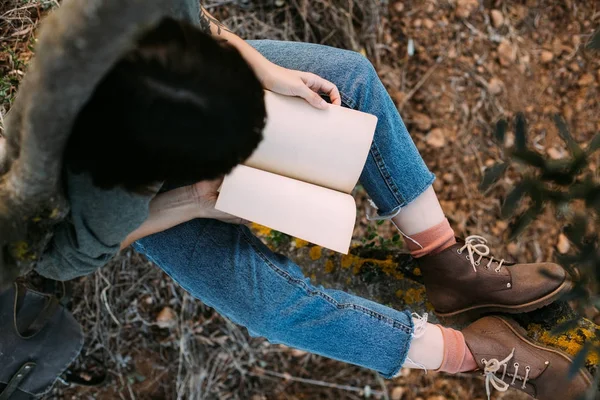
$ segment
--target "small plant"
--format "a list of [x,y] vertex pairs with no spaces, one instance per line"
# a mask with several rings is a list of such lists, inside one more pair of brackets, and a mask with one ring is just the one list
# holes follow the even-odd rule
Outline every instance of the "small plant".
[[[518,113],[515,123],[515,146],[510,149],[504,148],[505,161],[495,164],[486,171],[480,189],[486,191],[502,176],[509,166],[518,163],[526,168],[521,180],[505,198],[501,211],[502,217],[512,219],[509,229],[509,238],[514,239],[522,232],[548,208],[552,207],[568,217],[569,224],[562,230],[575,249],[570,254],[557,254],[558,262],[566,268],[575,279],[574,288],[566,300],[572,300],[578,313],[583,315],[590,305],[600,309],[600,251],[598,234],[600,230],[600,185],[597,172],[590,168],[590,156],[600,149],[600,133],[596,134],[585,148],[574,140],[563,118],[558,115],[553,116],[555,125],[570,154],[567,158],[556,160],[549,159],[527,146],[527,127],[525,117]],[[600,332],[596,332],[596,337],[586,343],[575,359],[573,373],[583,366],[587,357],[590,352],[600,352]],[[506,132],[509,124],[505,119],[496,124],[495,138],[503,147]],[[578,321],[566,321],[553,331],[558,334],[576,326]]]

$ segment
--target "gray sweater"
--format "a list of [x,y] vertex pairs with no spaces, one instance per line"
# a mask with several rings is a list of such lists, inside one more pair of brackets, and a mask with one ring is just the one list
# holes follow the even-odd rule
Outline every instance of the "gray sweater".
[[[36,271],[46,277],[58,280],[68,280],[91,273],[104,265],[119,251],[121,242],[133,231],[144,222],[148,215],[149,202],[153,196],[144,196],[133,194],[122,189],[104,190],[95,187],[89,175],[78,175],[66,172],[66,190],[71,209],[69,216],[56,227],[53,238],[37,265]],[[170,7],[170,15],[194,24],[209,34],[209,24],[205,15],[200,12],[200,2],[196,0],[165,0],[166,7]]]
[[124,239],[148,218],[149,203],[153,196],[144,196],[132,193],[120,188],[108,190],[100,189],[93,185],[91,177],[85,173],[79,175],[68,172],[65,183],[71,208],[70,214],[55,229],[53,238],[37,265],[36,272],[48,278],[64,281],[89,274],[107,263],[113,256],[117,254]]

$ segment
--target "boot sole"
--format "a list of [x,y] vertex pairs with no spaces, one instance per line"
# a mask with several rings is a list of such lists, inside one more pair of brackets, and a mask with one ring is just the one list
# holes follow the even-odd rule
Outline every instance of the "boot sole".
[[543,297],[534,301],[524,304],[511,306],[494,304],[490,304],[474,306],[449,313],[441,313],[434,311],[435,315],[442,318],[454,317],[460,314],[469,313],[469,317],[476,317],[486,313],[504,313],[517,314],[530,312],[546,306],[552,303],[562,296],[565,293],[571,290],[572,286],[572,282],[567,278],[557,289]]
[[[534,343],[528,338],[526,330],[524,328],[514,321],[503,318],[498,316],[494,316],[494,318],[498,319],[508,327],[518,338],[531,346],[535,348],[553,353],[565,359],[572,364],[573,360],[570,355],[564,352],[557,349],[551,348],[538,344]],[[587,369],[583,368],[578,372],[582,374],[589,386],[591,386],[593,382],[593,377]]]

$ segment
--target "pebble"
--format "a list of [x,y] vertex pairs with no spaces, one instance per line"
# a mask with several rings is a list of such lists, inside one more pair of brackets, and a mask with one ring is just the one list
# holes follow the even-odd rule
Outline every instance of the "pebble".
[[172,327],[176,324],[176,320],[177,316],[171,307],[166,307],[161,310],[157,316],[156,320],[156,324],[161,328],[168,328]]
[[490,13],[492,24],[494,28],[498,28],[504,25],[504,19],[503,15],[501,11],[496,9],[492,9]]
[[554,55],[551,51],[545,50],[543,50],[540,55],[540,59],[542,63],[548,63],[553,60],[554,56]]
[[394,8],[396,12],[402,12],[404,10],[404,6],[403,2],[400,1],[394,4]]
[[473,12],[479,7],[479,0],[457,0],[456,17],[467,19],[466,18],[470,17]]
[[431,129],[432,123],[430,118],[426,115],[422,113],[416,113],[413,118],[413,121],[419,130],[423,131],[427,131]]
[[549,155],[551,159],[556,160],[558,160],[564,158],[565,154],[565,152],[556,148],[557,147],[552,147],[547,150],[547,154]]
[[593,75],[588,73],[589,74],[585,74],[579,79],[578,84],[580,86],[588,86],[594,83],[595,79]]
[[439,128],[435,128],[426,136],[425,140],[428,145],[435,148],[439,148],[443,147],[446,143],[444,132],[443,130]]
[[493,79],[492,77],[488,83],[488,89],[491,95],[497,95],[499,94],[503,91],[504,83],[499,79],[495,77]]
[[570,243],[568,239],[565,235],[561,233],[558,237],[557,250],[558,248],[559,253],[564,254],[568,253],[570,249]]
[[509,66],[513,64],[516,60],[516,52],[513,46],[506,39],[499,44],[498,49],[498,57],[501,65],[505,66]]
[[514,243],[509,243],[507,246],[507,251],[511,256],[515,256],[518,254],[519,250],[519,248],[517,244],[513,242]]
[[404,387],[398,386],[392,390],[392,391],[390,396],[391,400],[401,400],[403,397],[406,390]]

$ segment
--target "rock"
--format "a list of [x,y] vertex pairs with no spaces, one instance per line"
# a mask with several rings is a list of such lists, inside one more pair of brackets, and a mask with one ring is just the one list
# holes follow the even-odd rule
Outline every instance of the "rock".
[[495,95],[499,94],[503,91],[504,83],[499,79],[495,77],[488,82],[488,90],[490,94]]
[[431,19],[426,19],[423,21],[423,25],[426,29],[430,30],[434,28],[435,24]]
[[554,55],[551,51],[545,50],[543,50],[540,55],[540,59],[542,63],[548,63],[553,60],[554,56]]
[[585,74],[579,79],[578,84],[580,86],[588,86],[594,83],[595,79],[593,75],[588,73],[589,74]]
[[427,397],[427,400],[447,400],[447,398],[445,396],[441,395],[433,395],[435,396],[431,396]]
[[391,400],[401,400],[403,397],[406,390],[404,387],[398,386],[392,390],[392,391],[390,396]]
[[568,67],[571,71],[575,72],[579,72],[580,68],[579,64],[576,62],[572,62]]
[[498,49],[498,57],[501,65],[506,66],[510,66],[515,62],[517,57],[516,50],[512,44],[506,40],[504,40],[499,44]]
[[566,120],[568,121],[572,120],[574,113],[574,111],[572,107],[568,104],[566,104],[563,108],[563,114]]
[[403,92],[399,90],[390,89],[390,95],[396,104],[398,106],[402,104],[403,104],[406,94]]
[[565,235],[561,233],[558,238],[557,248],[560,254],[567,254],[570,249],[570,243],[568,239]]
[[566,156],[565,152],[554,147],[552,147],[547,150],[547,154],[549,155],[551,159],[556,160],[564,158],[565,154]]
[[169,328],[174,327],[176,323],[177,317],[174,311],[169,307],[164,307],[159,313],[156,319],[156,324],[161,328]]
[[309,354],[305,351],[304,351],[297,349],[292,349],[291,352],[292,356],[295,357],[301,357],[307,355],[305,354]]
[[426,136],[425,140],[426,142],[430,147],[439,148],[443,147],[446,143],[444,131],[443,130],[439,128],[435,128]]
[[404,9],[404,3],[401,1],[399,1],[395,3],[394,6],[393,6],[396,12],[402,12]]
[[512,242],[507,245],[507,252],[512,256],[516,256],[519,252],[519,247],[516,243]]
[[431,120],[427,115],[420,113],[416,113],[414,117],[413,116],[413,120],[419,130],[423,131],[427,131],[431,128],[432,124]]
[[504,17],[501,11],[496,9],[492,9],[490,13],[491,21],[492,19],[492,24],[494,28],[498,28],[504,25]]
[[456,15],[457,17],[465,19],[471,16],[474,10],[478,8],[479,4],[479,0],[458,0],[457,2]]
[[455,178],[453,173],[447,172],[442,175],[443,182],[444,181],[448,183],[453,183]]

